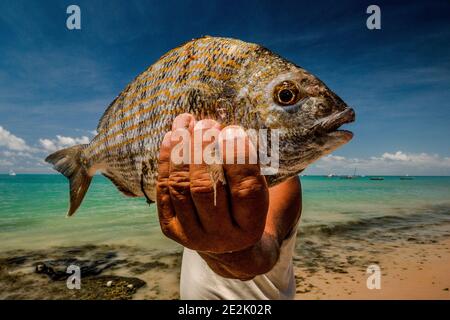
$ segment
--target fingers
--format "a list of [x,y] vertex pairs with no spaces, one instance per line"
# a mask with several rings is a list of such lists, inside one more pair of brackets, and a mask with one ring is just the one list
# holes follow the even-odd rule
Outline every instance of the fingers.
[[[203,120],[196,123],[194,117],[188,114],[183,114],[175,118],[171,132],[165,135],[160,150],[157,189],[157,203],[161,226],[166,235],[187,247],[202,251],[214,249],[227,251],[249,245],[258,240],[264,229],[269,200],[267,184],[257,164],[256,150],[243,130],[238,127],[228,127],[223,131],[215,120]],[[217,160],[211,151],[217,151],[217,140],[222,157]],[[219,163],[214,164],[214,160],[226,163],[223,165]]]
[[224,186],[225,181],[220,181],[219,177],[223,177],[223,170],[221,164],[213,164],[214,158],[213,152],[216,150],[216,145],[219,135],[221,127],[216,121],[207,119],[200,121],[195,125],[194,132],[194,140],[202,142],[192,144],[192,153],[197,156],[197,161],[193,161],[190,166],[190,182],[191,196],[196,207],[198,216],[205,231],[212,234],[218,233],[218,230],[231,229],[232,225],[232,221],[229,212],[226,187]]
[[193,129],[196,123],[195,119],[193,115],[186,113],[185,113],[178,115],[174,120],[172,126],[172,131],[183,128],[187,129],[192,132]]
[[242,228],[248,230],[253,230],[256,234],[263,231],[269,203],[269,196],[267,184],[265,178],[261,175],[259,165],[254,161],[256,156],[256,149],[243,129],[235,126],[230,126],[223,130],[219,141],[224,163],[224,170],[228,185],[230,196],[231,209],[235,222]]
[[170,196],[168,181],[170,170],[170,162],[171,140],[171,132],[168,132],[164,137],[161,145],[160,150],[158,165],[158,178],[156,186],[157,190],[157,204],[159,219],[162,224],[168,224],[175,215],[175,212],[172,206]]
[[191,154],[190,145],[190,133],[189,128],[193,129],[195,122],[194,116],[187,114],[183,114],[176,117],[173,123],[171,138],[170,166],[168,182],[170,197],[173,207],[176,213],[177,218],[186,230],[184,231],[188,234],[199,227],[199,222],[194,203],[191,197],[190,186],[190,179],[189,166]]

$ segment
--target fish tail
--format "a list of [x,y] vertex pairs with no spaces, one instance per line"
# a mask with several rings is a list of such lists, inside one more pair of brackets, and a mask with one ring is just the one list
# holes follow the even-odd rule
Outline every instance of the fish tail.
[[48,156],[45,161],[53,165],[54,169],[61,173],[70,180],[70,206],[66,216],[71,217],[79,207],[90,185],[92,178],[88,173],[82,161],[82,151],[88,145],[82,144],[60,150]]

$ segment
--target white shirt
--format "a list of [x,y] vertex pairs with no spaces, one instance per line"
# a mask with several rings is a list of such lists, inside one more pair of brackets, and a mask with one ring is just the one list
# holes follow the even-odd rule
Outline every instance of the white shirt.
[[283,242],[281,246],[279,259],[271,271],[247,281],[224,278],[212,271],[207,264],[196,251],[184,248],[181,270],[180,289],[180,299],[220,299],[231,300],[242,299],[246,300],[251,299],[294,299],[296,287],[292,258],[296,240],[297,228],[296,226],[289,236]]

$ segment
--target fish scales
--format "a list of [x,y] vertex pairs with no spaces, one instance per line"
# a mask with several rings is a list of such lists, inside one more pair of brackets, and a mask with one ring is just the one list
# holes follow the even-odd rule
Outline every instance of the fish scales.
[[[308,132],[319,114],[320,105],[335,104],[331,111],[342,111],[347,106],[319,80],[304,70],[261,46],[232,38],[203,37],[188,42],[170,51],[134,79],[109,105],[99,122],[96,135],[89,144],[61,150],[49,156],[46,160],[70,179],[71,197],[70,216],[79,207],[95,171],[100,171],[107,177],[126,195],[139,197],[144,196],[151,201],[155,201],[156,194],[157,164],[159,148],[165,133],[169,131],[174,118],[181,113],[192,113],[197,119],[210,118],[220,121],[223,125],[237,124],[247,128],[280,129],[287,139],[281,147],[292,153],[292,143],[299,143],[299,135],[304,142],[308,136],[302,133]],[[293,120],[292,113],[286,108],[282,111],[279,103],[274,103],[275,95],[270,91],[277,90],[271,83],[282,79],[292,76],[298,85],[308,87],[311,92],[321,92],[320,100],[309,99],[311,110]],[[270,185],[298,172],[301,161],[292,162],[292,154],[280,159],[290,165],[295,163],[295,168],[283,168],[278,178],[268,179]],[[325,149],[321,146],[312,146],[314,150]],[[316,158],[315,154],[306,159]]]
[[[215,111],[206,109],[195,97],[212,88],[220,88],[223,80],[228,80],[241,64],[254,47],[254,45],[244,46],[238,41],[225,41],[218,45],[207,37],[190,43],[186,46],[174,49],[171,54],[167,55],[169,61],[162,59],[136,78],[132,85],[128,86],[105,115],[97,136],[86,149],[85,154],[92,162],[108,164],[108,176],[121,185],[127,186],[129,193],[139,196],[143,195],[140,183],[143,162],[152,168],[157,161],[158,149],[164,135],[168,131],[175,116],[184,112],[190,112],[199,117],[215,117]],[[154,199],[156,172],[150,171],[145,178],[149,197]],[[217,64],[219,58],[221,63]],[[184,85],[189,82],[189,86]]]

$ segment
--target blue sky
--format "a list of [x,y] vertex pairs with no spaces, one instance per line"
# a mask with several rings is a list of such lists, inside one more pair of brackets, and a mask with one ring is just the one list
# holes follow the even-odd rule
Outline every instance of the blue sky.
[[[450,1],[391,1],[385,2],[343,1],[125,1],[20,1],[1,1],[0,8],[0,173],[13,169],[19,172],[48,172],[50,168],[41,161],[50,150],[88,140],[107,105],[131,80],[167,51],[189,39],[205,35],[226,36],[262,44],[315,74],[357,111],[357,122],[350,126],[356,136],[350,143],[310,168],[307,173],[352,173],[355,166],[361,174],[415,174],[450,175]],[[76,3],[81,9],[81,30],[70,31],[66,27],[66,7]],[[366,27],[366,9],[372,3],[381,7],[381,30],[370,31]]]

